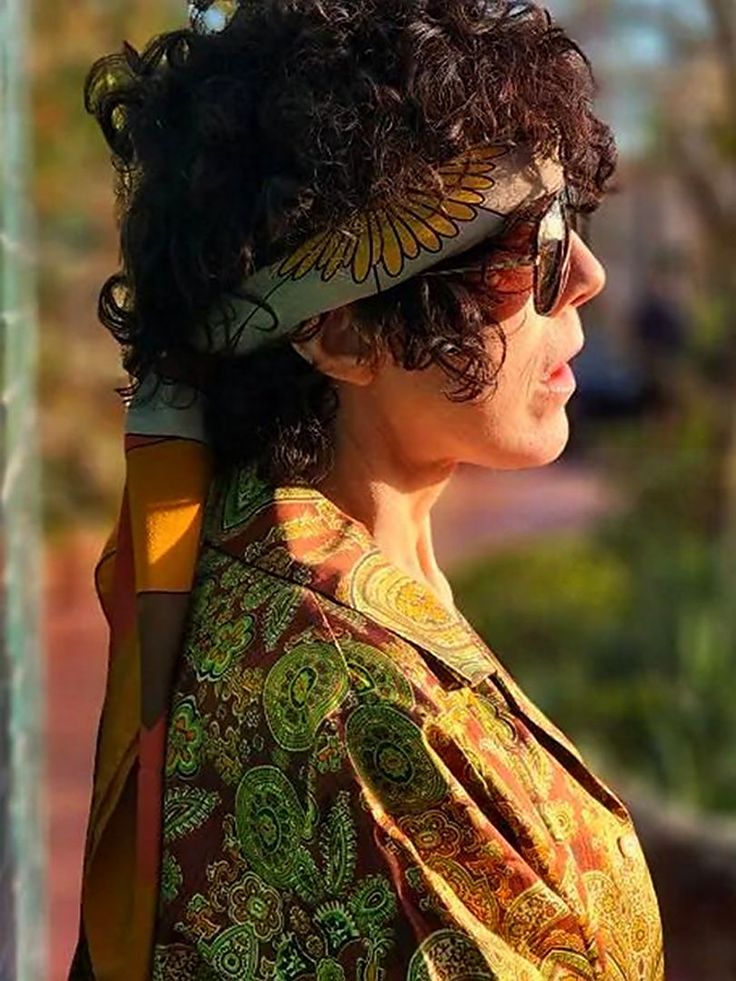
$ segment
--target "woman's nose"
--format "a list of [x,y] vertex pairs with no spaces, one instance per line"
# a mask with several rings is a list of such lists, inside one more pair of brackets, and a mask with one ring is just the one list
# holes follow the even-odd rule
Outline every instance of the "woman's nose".
[[560,305],[561,309],[569,305],[578,307],[588,302],[602,291],[606,282],[606,273],[604,267],[591,250],[574,230],[571,234],[570,263],[569,274]]

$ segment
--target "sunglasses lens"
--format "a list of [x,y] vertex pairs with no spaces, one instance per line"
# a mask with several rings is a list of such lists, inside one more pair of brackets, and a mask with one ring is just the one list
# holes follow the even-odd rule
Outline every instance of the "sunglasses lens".
[[538,312],[543,315],[549,313],[557,303],[564,281],[569,239],[569,233],[561,200],[557,197],[539,223],[537,248],[538,262],[535,289],[535,305]]

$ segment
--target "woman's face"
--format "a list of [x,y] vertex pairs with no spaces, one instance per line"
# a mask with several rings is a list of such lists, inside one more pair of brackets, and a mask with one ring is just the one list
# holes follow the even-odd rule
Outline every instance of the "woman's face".
[[[601,291],[606,281],[603,267],[579,236],[572,232],[569,275],[556,307],[545,317],[535,312],[529,270],[520,274],[529,277],[527,286],[500,298],[494,309],[494,319],[502,326],[507,342],[506,356],[493,393],[469,402],[450,401],[444,393],[448,390],[448,378],[437,365],[421,372],[409,372],[390,362],[384,363],[368,384],[341,386],[341,409],[338,420],[338,441],[342,430],[354,429],[346,441],[359,445],[377,437],[385,451],[405,467],[429,468],[464,463],[505,470],[542,466],[559,458],[569,439],[569,423],[565,409],[573,391],[555,391],[545,380],[552,368],[573,358],[585,343],[578,310]],[[497,331],[489,327],[486,348],[495,365],[503,352]]]

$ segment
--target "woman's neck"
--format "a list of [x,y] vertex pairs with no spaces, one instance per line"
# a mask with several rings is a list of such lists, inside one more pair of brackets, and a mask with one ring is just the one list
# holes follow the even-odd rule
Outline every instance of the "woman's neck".
[[408,467],[392,461],[384,443],[381,448],[368,447],[343,435],[337,444],[334,467],[318,488],[348,515],[364,524],[388,559],[410,577],[428,586],[448,609],[454,611],[454,601],[449,584],[437,563],[434,551],[430,511],[446,487],[454,471],[454,466]]

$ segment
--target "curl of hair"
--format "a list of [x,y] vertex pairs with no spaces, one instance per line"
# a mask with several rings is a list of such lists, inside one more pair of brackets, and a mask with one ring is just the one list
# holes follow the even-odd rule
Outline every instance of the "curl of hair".
[[[115,170],[122,266],[101,288],[98,315],[123,348],[123,363],[136,385],[151,370],[166,378],[173,369],[202,387],[208,400],[207,427],[220,464],[256,459],[261,475],[278,482],[314,482],[329,470],[332,427],[338,407],[335,389],[282,339],[247,357],[196,353],[193,339],[215,309],[227,316],[226,298],[253,270],[277,260],[320,228],[338,225],[369,204],[434,178],[436,165],[481,142],[516,141],[544,153],[557,148],[581,210],[592,210],[602,198],[615,167],[616,151],[611,131],[593,112],[594,83],[586,56],[537,3],[508,0],[394,0],[390,5],[356,0],[247,0],[223,32],[206,36],[184,28],[153,38],[141,53],[126,43],[121,52],[100,58],[91,68],[85,86],[85,108],[95,116],[110,147]],[[489,363],[483,338],[492,320],[485,298],[459,276],[416,277],[383,294],[353,304],[368,358],[385,348],[409,371],[439,363],[453,383],[452,398],[469,399],[491,390],[501,365]]]

